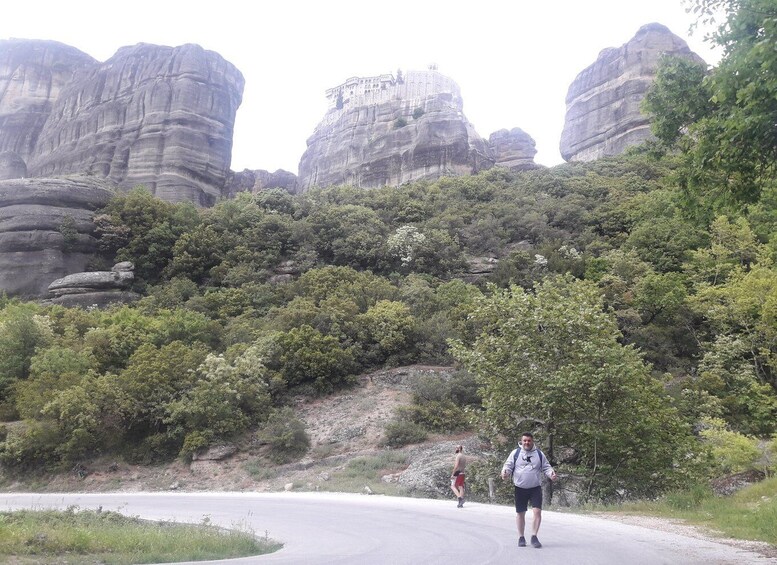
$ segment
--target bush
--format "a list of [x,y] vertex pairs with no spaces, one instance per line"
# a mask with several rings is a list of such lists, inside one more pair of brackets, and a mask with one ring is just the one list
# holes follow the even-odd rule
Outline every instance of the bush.
[[398,448],[410,444],[423,442],[427,437],[427,433],[423,426],[411,421],[405,420],[394,420],[385,426],[383,445],[387,447]]
[[405,118],[400,117],[395,120],[394,125],[394,129],[398,129],[402,128],[406,126],[408,122]]
[[412,115],[414,119],[419,119],[425,113],[424,109],[420,107],[416,107],[414,110]]
[[270,458],[277,463],[287,463],[301,457],[310,448],[310,440],[305,430],[304,423],[297,417],[292,409],[287,406],[278,410],[272,414],[264,428],[257,433],[257,437],[261,443],[269,445],[270,449]]

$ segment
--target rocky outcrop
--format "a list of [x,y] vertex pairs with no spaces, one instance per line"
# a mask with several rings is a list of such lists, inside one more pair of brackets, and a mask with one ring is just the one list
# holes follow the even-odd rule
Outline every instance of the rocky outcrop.
[[485,142],[478,135],[462,113],[462,102],[458,84],[434,70],[408,72],[405,77],[389,75],[374,77],[353,78],[327,92],[330,102],[330,109],[307,142],[308,146],[299,163],[299,191],[304,191],[314,186],[345,184],[366,188],[400,184],[416,180],[470,174],[493,165],[494,161]]
[[14,295],[31,296],[45,296],[50,281],[68,274],[84,270],[88,261],[97,250],[92,214],[95,209],[105,205],[114,193],[105,183],[92,178],[81,177],[66,179],[17,179],[0,181],[0,289]]
[[508,168],[512,170],[523,170],[537,168],[533,158],[537,152],[534,139],[520,128],[514,128],[510,130],[502,129],[489,135],[488,144],[496,165]]
[[55,101],[27,165],[29,174],[37,178],[84,172],[109,179],[124,189],[143,184],[157,196],[168,201],[190,201],[202,205],[211,205],[219,197],[229,169],[235,113],[241,101],[244,81],[240,72],[216,53],[192,44],[173,48],[143,44],[122,48],[108,61],[77,72]]
[[618,48],[609,48],[602,51],[596,61],[577,76],[571,85],[566,98],[567,112],[560,144],[561,155],[567,161],[589,161],[608,155],[621,154],[627,147],[640,144],[651,137],[649,119],[640,110],[641,102],[655,78],[660,59],[665,55],[685,57],[704,63],[702,59],[690,50],[685,41],[675,35],[665,26],[654,23],[642,27],[630,41]]
[[223,194],[224,197],[231,198],[240,192],[250,192],[255,193],[264,190],[277,188],[282,189],[292,194],[297,193],[297,176],[293,173],[280,169],[272,173],[265,170],[253,170],[245,169],[240,172],[232,172],[228,175]]
[[0,41],[0,153],[10,151],[25,163],[32,153],[53,105],[76,71],[97,64],[96,60],[75,48],[53,41],[11,39]]
[[130,262],[122,262],[117,264],[109,271],[98,271],[74,273],[53,281],[48,287],[48,291],[54,297],[44,302],[51,304],[58,304],[69,307],[104,307],[118,303],[131,303],[136,301],[141,297],[136,293],[128,290],[134,279],[134,264]]
[[244,80],[240,72],[216,53],[194,45],[167,47],[143,44],[122,48],[104,64],[74,48],[52,41],[0,40],[0,154],[14,156],[13,167],[0,166],[0,172],[5,179],[15,175],[41,178],[84,173],[106,178],[125,189],[143,184],[160,198],[170,201],[188,200],[201,205],[211,205],[220,197],[229,171],[235,115],[242,99]]

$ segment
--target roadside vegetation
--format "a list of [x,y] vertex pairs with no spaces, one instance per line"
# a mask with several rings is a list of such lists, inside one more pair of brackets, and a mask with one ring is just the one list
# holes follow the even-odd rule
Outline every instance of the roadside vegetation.
[[649,515],[683,521],[689,524],[700,526],[712,532],[736,539],[761,541],[777,546],[777,478],[771,478],[725,497],[715,495],[707,486],[697,485],[684,489],[671,492],[657,501],[638,501],[615,505],[595,505],[585,506],[581,510],[586,511],[636,515]]
[[[189,458],[210,446],[244,437],[266,448],[272,463],[295,462],[311,450],[309,439],[293,408],[295,397],[313,398],[348,390],[360,374],[413,363],[456,366],[452,379],[421,379],[412,387],[413,400],[386,429],[385,446],[400,448],[440,432],[476,432],[502,454],[522,431],[533,431],[579,504],[616,504],[659,497],[734,474],[755,471],[768,479],[775,474],[777,419],[777,119],[777,17],[772,0],[697,0],[690,2],[703,17],[721,8],[727,19],[711,39],[726,49],[716,70],[667,59],[644,106],[654,117],[656,139],[622,156],[520,172],[495,168],[476,175],[369,190],[340,186],[293,195],[275,190],[243,194],[205,210],[163,202],[141,188],[114,198],[95,218],[101,253],[92,266],[102,270],[123,259],[135,262],[139,303],[99,311],[0,299],[0,421],[0,464],[6,480],[47,470],[67,470],[101,455],[141,464]],[[387,461],[344,470],[333,484],[345,485],[402,463]],[[472,476],[494,477],[501,460],[472,467]],[[771,501],[751,508],[746,513],[773,512]],[[273,474],[256,463],[247,471],[259,477]]]
[[239,527],[227,531],[208,524],[206,519],[199,525],[149,522],[111,512],[92,511],[70,508],[65,511],[31,511],[0,512],[0,560],[13,559],[16,564],[36,564],[72,562],[91,562],[117,565],[219,559],[265,554],[275,551],[282,546],[269,539],[255,537],[253,533]]

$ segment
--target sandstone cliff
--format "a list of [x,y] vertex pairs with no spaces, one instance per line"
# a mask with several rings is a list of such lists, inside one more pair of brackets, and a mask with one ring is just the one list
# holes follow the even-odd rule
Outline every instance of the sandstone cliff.
[[53,105],[63,88],[69,83],[75,71],[90,67],[98,62],[92,57],[72,47],[53,41],[11,39],[13,40],[0,40],[0,153],[11,152],[26,162],[32,153]]
[[567,112],[560,144],[561,155],[567,161],[589,161],[608,155],[621,154],[627,147],[640,144],[651,137],[649,119],[640,112],[640,105],[647,91],[654,80],[661,57],[665,55],[685,57],[703,62],[701,58],[690,50],[685,41],[675,35],[665,26],[654,23],[642,27],[632,39],[621,47],[602,50],[595,62],[580,73],[571,84],[566,98]]
[[93,234],[92,214],[95,209],[105,205],[113,194],[103,183],[93,178],[80,177],[65,179],[20,179],[0,181],[0,288],[8,293],[26,296],[45,296],[49,285],[53,280],[74,272],[84,271],[97,246]]
[[332,106],[307,142],[308,147],[300,160],[298,186],[301,191],[317,186],[344,184],[367,188],[400,184],[421,179],[431,179],[443,176],[470,174],[493,165],[494,161],[486,145],[462,113],[462,98],[455,82],[434,70],[408,72],[405,77],[388,75],[350,79],[343,84],[326,92]]
[[53,41],[0,40],[0,151],[3,177],[17,175],[41,178],[81,173],[107,178],[124,189],[143,184],[160,198],[170,201],[188,200],[200,205],[210,205],[220,196],[229,172],[235,115],[242,99],[244,80],[241,73],[219,55],[195,45],[168,47],[143,44],[122,48],[104,64],[73,48]]
[[59,95],[43,128],[27,166],[30,176],[45,177],[84,172],[109,179],[124,189],[143,184],[160,198],[170,201],[188,200],[201,205],[211,205],[220,195],[230,164],[235,113],[241,101],[244,81],[240,72],[217,54],[195,45],[186,45],[174,48],[139,44],[122,48],[109,61],[78,72]]

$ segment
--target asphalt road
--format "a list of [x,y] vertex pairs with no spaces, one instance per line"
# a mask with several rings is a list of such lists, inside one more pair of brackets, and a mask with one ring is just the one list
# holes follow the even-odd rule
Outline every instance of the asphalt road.
[[620,564],[636,565],[677,564],[732,565],[777,563],[774,559],[724,543],[694,538],[587,516],[544,511],[540,537],[544,548],[518,548],[514,508],[469,502],[459,510],[454,500],[447,501],[329,493],[184,493],[10,494],[0,493],[0,510],[77,506],[84,509],[102,508],[144,518],[199,523],[206,517],[216,525],[249,527],[259,535],[266,535],[285,544],[282,550],[270,555],[219,562],[233,564],[329,564],[348,565],[442,564],[449,565],[524,562],[533,564],[594,565]]

